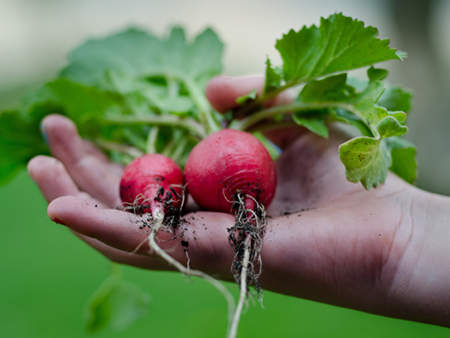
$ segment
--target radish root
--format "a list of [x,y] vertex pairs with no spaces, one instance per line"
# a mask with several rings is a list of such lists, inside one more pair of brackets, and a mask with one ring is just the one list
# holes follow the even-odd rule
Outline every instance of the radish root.
[[170,265],[177,269],[179,271],[187,276],[192,276],[199,277],[210,283],[213,286],[224,296],[227,302],[228,306],[228,321],[230,321],[233,315],[234,309],[234,300],[232,295],[228,290],[223,284],[213,277],[202,271],[188,268],[173,258],[159,246],[156,242],[156,236],[163,225],[162,219],[163,219],[161,211],[153,213],[154,224],[148,236],[148,240],[151,252],[156,254],[166,261]]
[[250,286],[253,286],[260,301],[262,301],[262,292],[258,281],[262,271],[262,261],[261,257],[262,241],[264,235],[266,222],[266,215],[264,207],[260,204],[251,196],[247,195],[237,194],[233,206],[233,210],[236,216],[236,222],[234,226],[228,229],[230,243],[234,248],[235,254],[231,270],[234,277],[240,288],[240,294],[238,304],[232,320],[231,327],[228,338],[235,338],[237,334],[237,330],[245,301],[249,292]]
[[223,295],[227,302],[228,308],[228,325],[230,326],[231,319],[233,315],[235,306],[234,300],[230,292],[226,289],[224,285],[216,279],[209,275],[199,270],[191,269],[185,266],[173,258],[162,249],[160,247],[156,242],[156,236],[158,232],[163,226],[163,214],[160,210],[156,210],[153,214],[154,223],[148,238],[149,245],[151,249],[151,253],[155,253],[166,261],[170,265],[176,268],[180,272],[188,276],[193,276],[201,278],[208,282],[218,290]]
[[234,338],[237,336],[237,332],[242,311],[244,303],[245,302],[248,290],[247,279],[248,268],[249,264],[250,250],[250,246],[251,236],[247,236],[245,243],[244,255],[242,263],[242,267],[240,277],[240,294],[238,304],[234,313],[229,334],[228,338]]
[[[227,303],[228,311],[228,331],[230,330],[233,314],[235,311],[235,305],[234,298],[228,290],[221,282],[204,272],[190,268],[190,256],[185,248],[186,258],[186,266],[185,266],[173,258],[165,251],[160,247],[156,241],[157,235],[160,230],[165,229],[171,231],[175,231],[180,221],[180,212],[183,208],[185,201],[185,187],[182,187],[182,200],[181,207],[176,210],[169,210],[169,214],[165,214],[161,206],[153,209],[151,213],[147,211],[151,209],[151,200],[146,198],[141,194],[138,195],[133,203],[124,203],[124,209],[132,212],[141,216],[140,223],[141,221],[140,229],[146,228],[150,229],[148,236],[137,246],[133,252],[137,252],[145,242],[148,242],[150,254],[155,254],[162,258],[170,265],[186,276],[193,276],[201,278],[208,282],[218,290],[224,297]],[[164,201],[166,205],[171,205],[171,199]],[[175,235],[173,239],[178,238]]]

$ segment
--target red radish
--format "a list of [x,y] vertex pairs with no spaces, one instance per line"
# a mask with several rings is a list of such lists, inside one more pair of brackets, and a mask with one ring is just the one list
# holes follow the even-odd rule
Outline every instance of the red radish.
[[176,163],[171,159],[163,155],[157,154],[149,154],[139,157],[128,165],[123,172],[120,184],[120,196],[123,203],[130,206],[130,209],[139,214],[152,217],[143,217],[144,225],[151,229],[147,239],[152,253],[157,254],[168,263],[186,275],[195,276],[202,278],[210,283],[222,293],[228,303],[229,317],[231,318],[234,308],[234,301],[232,296],[226,288],[218,281],[204,272],[186,267],[166,253],[157,243],[156,238],[158,231],[162,228],[170,226],[169,230],[173,230],[177,227],[184,199],[183,180],[183,173]]
[[136,207],[140,207],[141,212],[155,213],[157,211],[165,214],[171,210],[168,209],[180,209],[182,201],[182,195],[183,175],[181,170],[173,160],[163,155],[157,154],[147,154],[138,158],[129,164],[125,169],[122,176],[120,184],[120,195],[122,202]]
[[233,338],[237,336],[237,329],[243,306],[248,290],[248,284],[252,284],[260,292],[258,279],[261,272],[261,248],[265,225],[265,212],[264,208],[269,206],[274,196],[276,187],[276,174],[275,165],[264,145],[249,133],[230,129],[225,129],[210,135],[194,147],[187,160],[185,168],[185,177],[190,193],[196,202],[205,209],[236,214],[235,225],[228,229],[230,242],[234,248],[235,254],[231,270],[236,281],[240,286],[240,294],[239,301],[232,320],[228,337]]
[[[276,173],[274,163],[264,145],[249,133],[230,129],[224,129],[209,136],[199,143],[191,152],[186,162],[185,171],[186,180],[190,194],[201,207],[205,209],[230,213],[237,193],[241,193],[244,196],[251,196],[259,203],[268,207],[274,197],[276,186]],[[251,199],[247,199],[247,204],[251,204]]]

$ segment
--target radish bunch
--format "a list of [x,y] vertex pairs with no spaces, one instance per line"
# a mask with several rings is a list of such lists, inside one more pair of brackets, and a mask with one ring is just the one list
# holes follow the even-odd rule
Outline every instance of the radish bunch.
[[[186,162],[184,180],[181,170],[174,161],[164,155],[156,154],[143,155],[129,164],[125,169],[120,184],[120,195],[125,207],[139,214],[149,215],[149,224],[150,232],[148,239],[150,249],[183,273],[199,276],[208,280],[225,295],[230,305],[230,312],[234,312],[229,337],[235,337],[240,316],[249,285],[253,285],[259,291],[258,277],[261,271],[261,247],[265,224],[265,208],[269,206],[275,194],[276,182],[275,165],[264,145],[251,134],[237,130],[225,129],[210,135],[197,144],[191,152]],[[189,192],[200,207],[207,210],[231,213],[235,215],[235,224],[228,229],[230,242],[234,249],[235,254],[231,269],[234,277],[241,289],[239,301],[236,310],[229,294],[216,280],[203,272],[186,268],[161,249],[155,239],[159,230],[165,227],[169,230],[176,230],[185,199],[184,181]]]

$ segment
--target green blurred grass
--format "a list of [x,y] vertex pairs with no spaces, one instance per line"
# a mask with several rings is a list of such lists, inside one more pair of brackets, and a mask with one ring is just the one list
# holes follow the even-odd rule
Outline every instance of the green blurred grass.
[[[8,186],[0,188],[1,238],[0,254],[2,258],[0,285],[0,336],[11,338],[91,337],[84,331],[82,318],[88,298],[109,273],[110,265],[107,260],[70,234],[64,227],[51,223],[46,216],[46,205],[37,188],[23,172]],[[400,338],[429,337],[449,337],[449,329],[376,316],[265,292],[265,309],[252,305],[242,318],[239,337],[366,337]],[[188,281],[183,277],[174,273],[154,272],[125,268],[125,277],[150,293],[152,298],[147,316],[128,330],[120,332],[104,331],[93,337],[150,337],[154,338],[173,337],[224,337],[226,322],[226,309],[222,297],[206,283],[196,280]]]

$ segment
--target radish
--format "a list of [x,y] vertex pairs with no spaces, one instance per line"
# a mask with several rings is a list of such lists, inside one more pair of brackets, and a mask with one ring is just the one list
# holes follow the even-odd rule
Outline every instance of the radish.
[[230,213],[234,205],[235,196],[238,192],[247,197],[245,202],[251,205],[255,201],[267,207],[273,199],[276,186],[276,175],[274,163],[264,145],[249,133],[230,129],[225,129],[211,135],[198,144],[191,152],[186,162],[185,173],[190,193],[198,204],[205,209]]
[[120,183],[120,196],[123,203],[132,206],[135,213],[151,213],[154,220],[163,221],[164,215],[179,211],[182,205],[183,187],[184,180],[182,171],[174,161],[164,155],[156,154],[146,154],[136,159],[127,166],[124,171]]
[[130,210],[137,214],[142,215],[143,224],[151,229],[147,239],[151,250],[171,265],[186,275],[201,277],[210,283],[223,294],[228,304],[229,320],[234,312],[234,301],[232,296],[226,288],[216,279],[201,271],[190,269],[188,263],[186,267],[166,253],[156,242],[156,236],[159,230],[165,228],[169,231],[175,231],[179,224],[184,201],[183,173],[176,163],[171,159],[163,155],[157,154],[146,154],[136,159],[125,168],[120,183],[120,196],[126,210]]
[[231,270],[236,281],[240,286],[240,297],[232,323],[229,337],[235,337],[244,301],[248,291],[248,285],[252,284],[259,293],[260,289],[258,281],[261,271],[261,248],[265,225],[265,210],[270,204],[274,196],[276,187],[276,174],[275,165],[264,145],[249,133],[230,129],[224,129],[209,136],[194,147],[187,160],[185,168],[185,177],[190,193],[196,202],[205,209],[231,213],[235,214],[236,220],[235,225],[228,229],[230,242],[234,248],[235,254]]

